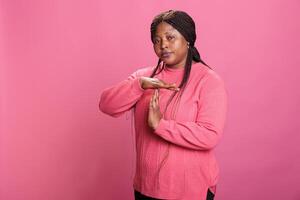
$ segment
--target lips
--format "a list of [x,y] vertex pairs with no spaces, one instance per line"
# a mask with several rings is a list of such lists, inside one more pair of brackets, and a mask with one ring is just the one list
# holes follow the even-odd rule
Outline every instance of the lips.
[[165,52],[161,54],[162,59],[163,58],[166,58],[170,56],[171,52]]

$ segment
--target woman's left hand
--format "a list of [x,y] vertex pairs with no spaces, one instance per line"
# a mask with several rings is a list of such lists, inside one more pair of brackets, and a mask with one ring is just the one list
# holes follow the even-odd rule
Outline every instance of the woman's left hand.
[[162,113],[160,112],[159,101],[159,90],[157,89],[155,89],[154,93],[150,100],[149,110],[148,117],[148,124],[151,128],[155,130],[159,123],[162,117]]

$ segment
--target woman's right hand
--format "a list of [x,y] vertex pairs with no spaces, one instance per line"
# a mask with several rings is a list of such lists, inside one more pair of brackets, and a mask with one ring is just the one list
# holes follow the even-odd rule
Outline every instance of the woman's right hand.
[[150,89],[163,88],[176,91],[179,91],[180,88],[177,87],[175,83],[171,84],[172,83],[167,83],[162,80],[155,78],[144,77],[140,77],[139,79],[141,87],[144,89]]

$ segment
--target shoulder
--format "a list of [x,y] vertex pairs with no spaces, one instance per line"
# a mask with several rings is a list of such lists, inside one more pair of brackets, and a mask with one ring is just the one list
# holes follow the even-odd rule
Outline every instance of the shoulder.
[[201,63],[195,63],[192,68],[191,73],[190,72],[191,77],[198,87],[202,87],[207,84],[224,84],[224,82],[220,75],[213,69],[210,68]]
[[215,71],[211,69],[207,69],[207,71],[205,75],[205,80],[206,84],[220,85],[224,85],[225,84],[224,81],[220,75]]
[[206,84],[210,83],[211,84],[224,84],[224,81],[220,75],[214,70],[206,66],[201,63],[196,63],[194,68],[193,69],[193,74],[194,74],[201,79],[200,82],[205,85]]
[[207,94],[213,92],[220,93],[227,93],[227,92],[224,80],[223,79],[215,70],[208,67],[200,63],[197,63],[194,68],[193,73],[196,80],[197,78],[197,86],[200,91],[200,94],[206,93]]

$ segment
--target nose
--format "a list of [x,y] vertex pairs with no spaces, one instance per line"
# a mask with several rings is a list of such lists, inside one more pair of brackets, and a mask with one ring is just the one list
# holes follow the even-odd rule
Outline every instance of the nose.
[[162,40],[161,43],[160,48],[163,49],[167,48],[168,46],[168,41],[166,40]]

